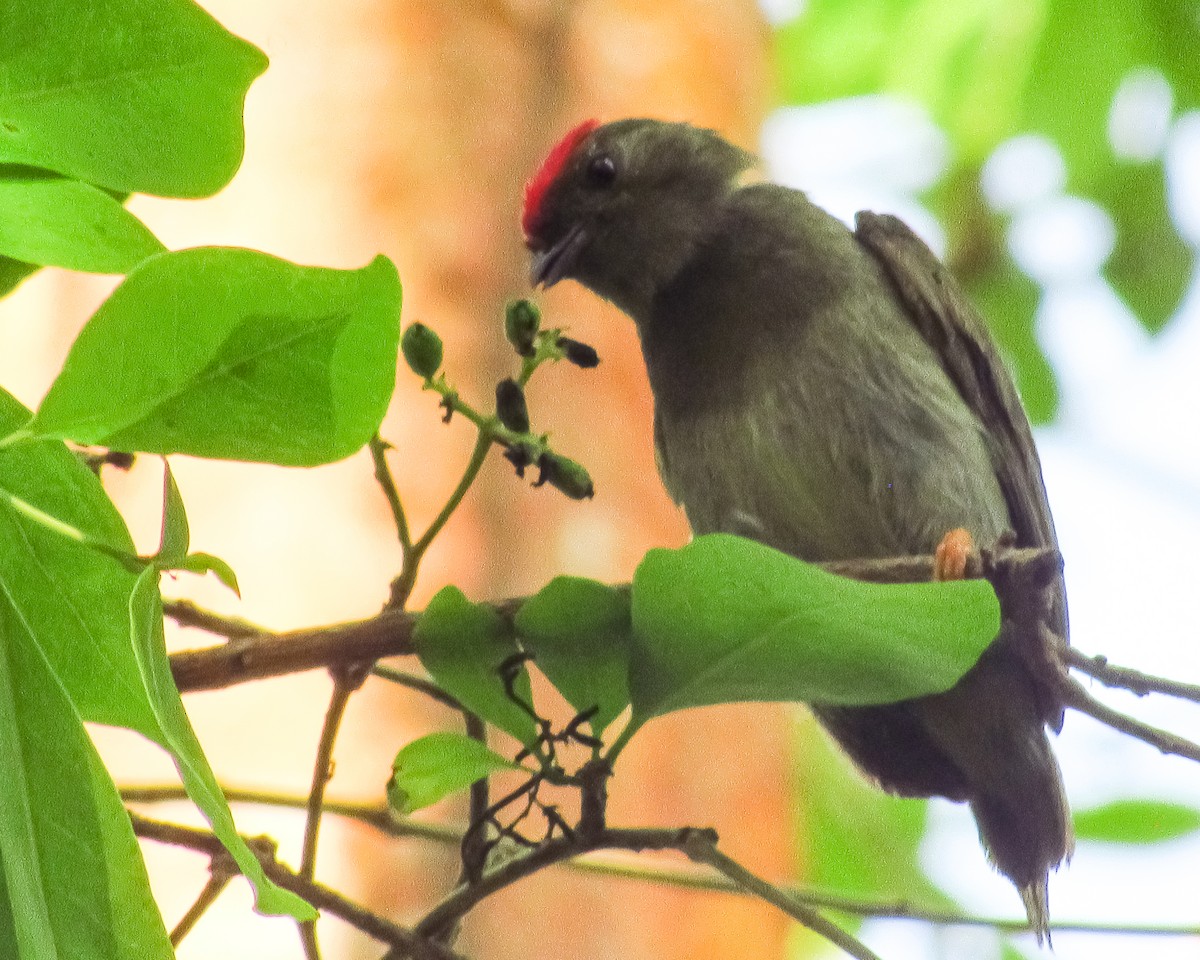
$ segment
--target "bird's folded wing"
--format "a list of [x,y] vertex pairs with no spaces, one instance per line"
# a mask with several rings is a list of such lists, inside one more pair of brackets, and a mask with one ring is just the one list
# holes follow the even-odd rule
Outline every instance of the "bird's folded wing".
[[[917,329],[939,357],[953,383],[986,430],[993,448],[994,466],[1009,509],[1018,547],[1058,547],[1032,431],[1014,385],[982,318],[949,271],[904,223],[895,217],[863,211],[856,216],[856,237],[880,262]],[[1065,595],[1060,581],[1050,610],[1049,625],[1066,643],[1068,634]]]

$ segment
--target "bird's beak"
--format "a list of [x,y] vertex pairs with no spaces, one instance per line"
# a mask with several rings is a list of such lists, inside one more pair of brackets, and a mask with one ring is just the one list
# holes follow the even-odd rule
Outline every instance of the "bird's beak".
[[589,240],[589,235],[582,224],[576,223],[554,244],[544,249],[531,248],[530,281],[533,287],[542,286],[548,289],[570,273],[579,255]]

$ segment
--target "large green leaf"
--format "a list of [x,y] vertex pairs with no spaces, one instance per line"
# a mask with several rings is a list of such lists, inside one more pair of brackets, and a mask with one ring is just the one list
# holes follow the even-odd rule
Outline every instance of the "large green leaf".
[[501,667],[519,653],[511,628],[495,610],[485,605],[472,603],[457,587],[446,586],[433,597],[415,627],[413,637],[417,653],[423,665],[441,686],[467,708],[489,723],[507,732],[528,747],[535,742],[537,732],[533,717],[516,700],[532,710],[532,691],[527,671],[522,667],[514,675],[510,691],[505,685]]
[[164,248],[145,226],[108,193],[89,184],[30,168],[0,165],[0,254],[33,264],[58,266],[76,270],[100,273],[126,273],[147,256],[163,252]]
[[266,57],[253,46],[231,35],[190,0],[9,0],[4,4],[0,40],[0,161],[41,167],[114,190],[183,197],[208,196],[226,184],[240,165],[243,149],[242,104],[250,82],[266,68]]
[[134,270],[100,308],[80,334],[30,427],[35,434],[129,450],[310,466],[344,458],[365,444],[377,429],[392,395],[399,330],[400,287],[394,266],[383,256],[358,271],[302,267],[248,249],[198,248],[153,257]]
[[992,588],[984,581],[888,585],[866,583],[839,577],[753,541],[720,533],[700,537],[680,550],[650,550],[636,571],[633,584],[634,643],[629,677],[635,725],[650,717],[689,707],[739,701],[797,701],[852,705],[880,704],[946,691],[969,669],[999,632],[999,606]]
[[[15,507],[12,497],[84,534],[89,541],[104,545],[113,554],[128,556],[136,551],[122,520],[97,479],[62,443],[42,441],[0,447],[0,538],[0,600],[7,605],[9,630],[3,642],[29,644],[46,663],[49,680],[29,693],[52,698],[59,685],[82,720],[134,729],[171,751],[192,798],[213,823],[216,832],[257,887],[262,911],[311,917],[311,908],[293,895],[270,884],[234,830],[229,811],[194,736],[173,682],[162,638],[162,615],[155,570],[142,571],[141,579],[111,555],[92,548]],[[0,389],[0,433],[9,433],[29,419],[29,411]],[[77,787],[73,777],[60,777],[56,787],[69,796]],[[82,778],[77,789],[94,789]],[[118,847],[111,848],[111,857],[124,856]],[[7,865],[10,888],[14,881],[11,864]]]
[[105,960],[117,957],[172,959],[174,953],[152,896],[137,842],[117,791],[94,748],[67,693],[39,648],[35,623],[30,623],[0,590],[0,752],[4,757],[5,776],[0,777],[0,860],[5,868],[0,894],[5,906],[0,913],[0,945],[6,958]]
[[524,647],[533,653],[538,667],[578,712],[596,710],[589,723],[598,736],[629,704],[628,680],[631,636],[630,597],[628,591],[583,578],[559,576],[522,605],[515,618],[515,625]]

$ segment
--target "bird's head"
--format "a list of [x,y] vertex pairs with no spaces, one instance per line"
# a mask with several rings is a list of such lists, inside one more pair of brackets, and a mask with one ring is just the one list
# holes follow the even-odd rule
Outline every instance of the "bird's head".
[[705,129],[647,119],[626,119],[602,125],[591,119],[570,130],[549,153],[526,187],[522,223],[526,244],[532,255],[531,283],[548,287],[565,278],[576,279],[638,319],[657,291],[670,282],[715,227],[721,202],[736,186],[740,175],[755,162],[752,156]]

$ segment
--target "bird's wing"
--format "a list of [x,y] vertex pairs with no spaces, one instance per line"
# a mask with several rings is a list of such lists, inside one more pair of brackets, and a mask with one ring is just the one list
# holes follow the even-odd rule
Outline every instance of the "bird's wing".
[[[1015,387],[984,322],[949,271],[904,223],[895,217],[863,211],[856,216],[856,237],[882,266],[917,329],[934,350],[959,393],[983,426],[992,446],[994,468],[1006,500],[1018,546],[1058,548],[1056,536],[1031,429]],[[1068,635],[1065,593],[1060,579],[1053,599],[1048,623],[1065,644]]]

